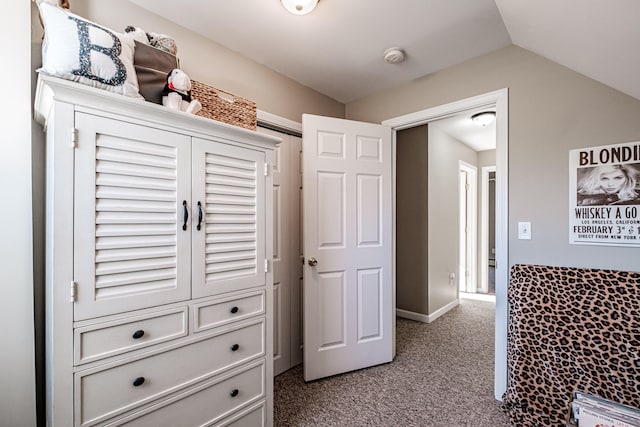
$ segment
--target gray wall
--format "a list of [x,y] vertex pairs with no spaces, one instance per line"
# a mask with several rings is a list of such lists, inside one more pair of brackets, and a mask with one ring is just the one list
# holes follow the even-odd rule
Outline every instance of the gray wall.
[[396,308],[425,315],[429,315],[429,306],[428,219],[428,126],[424,125],[397,132],[396,138],[397,144],[396,185],[397,189],[396,198],[396,291]]
[[[429,315],[457,300],[458,296],[459,244],[460,233],[459,226],[459,161],[461,160],[473,166],[477,166],[477,153],[472,149],[446,134],[435,126],[429,126],[429,153],[428,174],[429,212],[428,217],[429,239],[428,243],[429,261]],[[449,278],[449,273],[455,273],[456,279],[450,285]]]
[[479,170],[483,167],[488,166],[496,166],[496,149],[492,149],[478,152],[477,155],[478,166]]
[[2,118],[2,142],[0,146],[0,199],[3,207],[0,211],[0,222],[3,226],[0,242],[0,282],[2,289],[0,300],[0,317],[2,349],[0,353],[0,426],[36,426],[34,352],[34,334],[32,238],[31,163],[31,111],[30,2],[19,1],[6,4],[9,10],[0,15],[0,36],[8,41],[3,48],[5,64],[10,64],[11,74],[3,89],[6,102],[0,107]]
[[[348,104],[345,112],[349,119],[376,122],[503,88],[509,88],[509,264],[524,263],[620,269],[636,271],[640,270],[639,249],[568,244],[568,151],[577,148],[640,140],[640,101],[528,51],[515,46],[510,46],[389,90],[383,91]],[[517,240],[517,221],[532,221],[532,240]]]
[[433,126],[424,125],[400,131],[396,134],[397,148],[396,179],[397,239],[396,276],[397,308],[428,316],[457,300],[458,294],[457,279],[450,285],[449,274],[454,272],[458,277],[459,207],[458,173],[460,160],[474,166],[478,165],[478,153]]

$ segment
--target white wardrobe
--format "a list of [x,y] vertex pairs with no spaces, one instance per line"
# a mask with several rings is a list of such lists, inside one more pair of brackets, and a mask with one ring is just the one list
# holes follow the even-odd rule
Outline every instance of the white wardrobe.
[[36,98],[36,119],[45,127],[47,148],[47,186],[46,275],[47,419],[50,426],[132,425],[137,426],[251,426],[272,424],[273,330],[273,149],[279,139],[59,79],[40,76]]

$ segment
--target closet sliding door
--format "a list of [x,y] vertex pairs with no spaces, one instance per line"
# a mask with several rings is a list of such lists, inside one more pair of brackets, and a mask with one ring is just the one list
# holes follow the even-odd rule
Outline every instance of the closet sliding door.
[[300,137],[264,128],[258,127],[258,132],[282,138],[282,142],[276,147],[273,171],[273,206],[274,256],[273,260],[274,282],[274,335],[274,376],[282,373],[302,362],[302,255],[301,214],[300,204],[302,191],[301,158],[302,141]]

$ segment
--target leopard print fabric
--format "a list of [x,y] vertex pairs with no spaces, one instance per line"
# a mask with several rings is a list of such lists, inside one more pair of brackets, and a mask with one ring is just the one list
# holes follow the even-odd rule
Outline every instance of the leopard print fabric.
[[515,265],[512,269],[508,293],[509,311],[508,334],[508,386],[503,398],[504,407],[513,426],[564,426],[568,416],[572,393],[577,390],[596,395],[634,407],[640,407],[640,273],[604,270],[524,265]]

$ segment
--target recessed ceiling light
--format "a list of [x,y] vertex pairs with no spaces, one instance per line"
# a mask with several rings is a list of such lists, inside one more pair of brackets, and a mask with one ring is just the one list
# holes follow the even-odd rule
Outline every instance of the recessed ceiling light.
[[483,111],[485,112],[480,112],[472,115],[471,118],[474,124],[481,127],[485,127],[489,125],[494,122],[496,113],[492,111]]
[[396,64],[402,62],[406,56],[404,50],[398,47],[393,47],[386,50],[383,55],[385,62],[392,64]]

